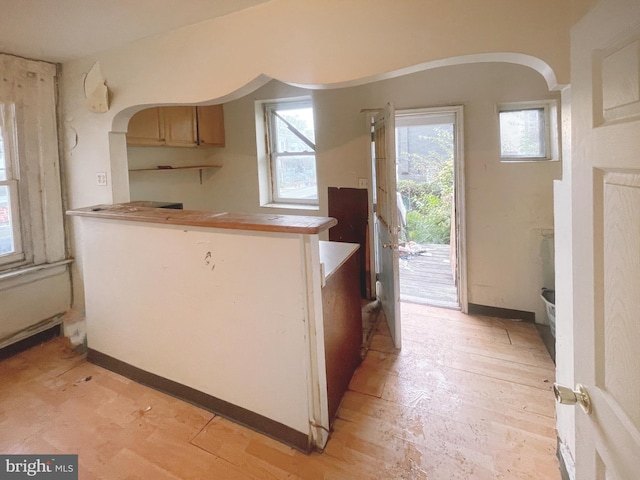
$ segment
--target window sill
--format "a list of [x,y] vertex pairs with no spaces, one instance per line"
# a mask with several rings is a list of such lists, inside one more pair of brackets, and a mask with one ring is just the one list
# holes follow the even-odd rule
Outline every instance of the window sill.
[[319,211],[319,205],[299,204],[275,203],[262,204],[260,208],[265,208],[288,209],[305,210],[314,211]]
[[71,263],[74,259],[68,259],[57,262],[37,265],[32,265],[21,267],[0,273],[0,291],[5,290],[64,273],[68,269],[67,265]]
[[512,157],[501,157],[500,160],[501,163],[543,163],[554,162],[558,162],[561,160],[558,158],[550,158],[546,157],[542,158],[534,157],[524,157],[520,158]]

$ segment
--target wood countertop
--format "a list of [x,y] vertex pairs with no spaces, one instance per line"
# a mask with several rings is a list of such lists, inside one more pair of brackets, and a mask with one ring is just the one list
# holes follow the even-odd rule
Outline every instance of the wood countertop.
[[229,212],[215,213],[202,211],[155,208],[140,206],[138,202],[110,205],[99,205],[77,209],[67,210],[66,215],[105,219],[164,224],[243,230],[290,233],[312,235],[327,230],[337,224],[337,219],[330,217],[266,214],[228,213]]

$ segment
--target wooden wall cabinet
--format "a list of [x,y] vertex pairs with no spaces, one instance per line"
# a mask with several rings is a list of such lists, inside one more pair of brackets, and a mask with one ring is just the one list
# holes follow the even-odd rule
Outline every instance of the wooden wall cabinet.
[[198,146],[196,115],[195,108],[188,106],[173,106],[171,107],[163,107],[159,110],[164,117],[165,135],[165,146],[190,147],[194,147]]
[[165,137],[164,116],[160,114],[160,107],[156,107],[143,110],[137,113],[130,119],[127,134],[127,144],[141,146],[159,146],[165,144]]
[[224,114],[222,105],[213,105],[211,106],[200,106],[196,107],[198,138],[199,145],[203,147],[214,146],[225,146]]
[[224,114],[222,105],[196,107],[187,106],[156,107],[139,111],[130,119],[127,136],[127,144],[134,146],[162,146],[185,147],[219,147],[225,145]]

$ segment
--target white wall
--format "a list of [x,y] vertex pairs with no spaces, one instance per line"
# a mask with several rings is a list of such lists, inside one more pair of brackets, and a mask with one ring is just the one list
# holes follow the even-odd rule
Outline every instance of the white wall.
[[[199,170],[179,170],[165,171],[161,170],[150,172],[129,172],[130,200],[149,200],[153,199],[161,201],[183,202],[185,209],[208,210],[205,206],[208,202],[208,189],[203,187],[211,182],[213,174],[218,176],[220,172],[213,170],[203,170],[203,184],[200,186],[200,175]],[[184,166],[193,165],[212,164],[212,149],[181,148],[173,147],[128,147],[129,168],[154,168],[158,165]]]
[[[6,340],[7,345],[28,336],[27,332],[33,333],[43,329],[34,326],[53,317],[61,316],[69,309],[71,296],[71,287],[67,265],[52,268],[48,271],[36,273],[19,278],[7,279],[0,286],[0,303],[2,307],[0,311],[0,346],[5,346],[3,340],[11,337],[10,341]],[[59,323],[61,319],[56,319],[53,324],[43,323],[43,327]]]
[[[570,1],[542,0],[523,2],[503,0],[458,3],[441,0],[396,2],[317,0],[273,0],[253,8],[149,38],[88,58],[65,63],[61,85],[66,175],[70,208],[128,200],[129,194],[124,132],[129,119],[139,105],[201,102],[210,100],[223,101],[239,98],[265,81],[263,75],[300,85],[348,85],[397,75],[400,70],[413,71],[461,62],[496,59],[527,64],[541,72],[550,88],[568,81],[568,33],[571,17]],[[84,103],[83,78],[96,60],[100,62],[101,68],[111,92],[111,110],[103,115],[89,112]],[[77,254],[74,266],[74,302],[82,306],[82,257]],[[96,172],[107,172],[109,187],[96,186]],[[71,222],[73,249],[81,241]]]
[[550,93],[542,76],[527,67],[503,63],[490,63],[444,67],[357,87],[319,90],[294,88],[275,81],[240,99],[225,104],[226,144],[224,148],[202,150],[154,147],[129,148],[129,165],[137,167],[163,163],[178,164],[213,163],[222,167],[218,170],[204,173],[202,186],[197,171],[133,173],[130,178],[131,199],[183,201],[186,208],[220,211],[272,212],[276,209],[259,207],[254,104],[256,100],[308,94],[314,97],[317,136],[320,215],[327,215],[327,187],[357,187],[359,177],[368,177],[368,138],[362,109],[379,107],[390,101],[399,109],[463,104],[465,109],[465,146],[468,249],[469,299],[471,303],[535,312],[538,321],[546,321],[546,312],[539,294],[542,286],[553,287],[553,263],[550,257],[548,236],[553,233],[553,179],[560,178],[561,162],[500,164],[497,126],[496,103],[560,97],[557,93]]
[[391,98],[396,108],[403,108],[464,104],[467,249],[469,303],[536,312],[537,319],[544,319],[546,314],[538,293],[543,285],[544,272],[543,233],[553,230],[553,210],[552,179],[560,177],[561,167],[560,162],[507,164],[499,162],[498,130],[496,104],[501,102],[558,97],[555,93],[550,93],[542,77],[526,67],[507,64],[489,63],[449,67],[371,85],[373,98]]

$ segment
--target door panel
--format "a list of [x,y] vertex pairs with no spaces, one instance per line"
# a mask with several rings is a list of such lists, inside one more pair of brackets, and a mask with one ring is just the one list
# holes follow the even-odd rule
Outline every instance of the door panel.
[[576,479],[636,479],[640,466],[640,378],[637,365],[640,355],[640,144],[640,75],[640,3],[635,0],[602,0],[572,30],[572,142],[571,167],[564,170],[570,176],[572,193],[574,288],[573,292],[575,381],[584,385],[592,401],[592,414],[576,409]]
[[378,277],[377,294],[388,322],[389,328],[396,348],[401,348],[401,334],[399,280],[399,255],[398,251],[399,231],[396,186],[395,135],[394,109],[392,105],[388,104],[374,119],[374,143],[376,194],[376,238],[378,258]]
[[597,260],[594,265],[594,333],[593,352],[595,359],[595,376],[592,387],[589,392],[593,402],[594,418],[588,420],[588,426],[594,429],[597,464],[601,464],[601,478],[628,478],[640,468],[640,374],[630,374],[640,357],[640,262],[640,215],[640,171],[608,171],[596,170],[594,186],[594,256]]
[[[633,312],[640,312],[640,250],[628,239],[640,239],[640,174],[607,174],[605,178],[603,231],[604,235],[604,290],[598,293],[603,297],[604,315],[596,313],[596,328],[602,330],[602,334],[598,336],[596,351],[601,354],[596,364],[604,366],[603,372],[599,372],[597,386],[608,392],[631,422],[636,430],[640,430],[640,382],[629,382],[626,373],[626,368],[630,365],[634,365],[640,357],[640,318]],[[616,179],[639,184],[634,186],[613,183]]]

